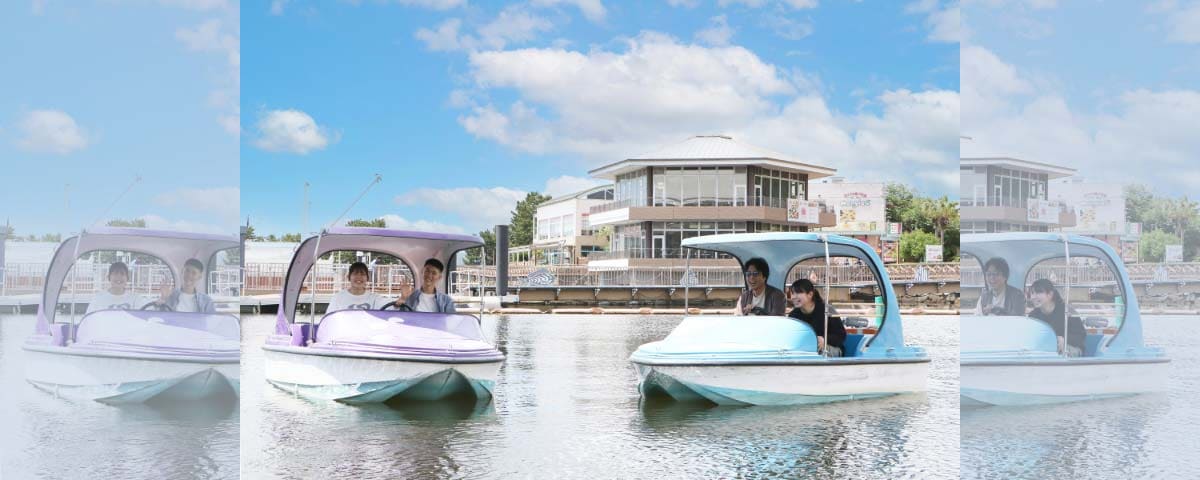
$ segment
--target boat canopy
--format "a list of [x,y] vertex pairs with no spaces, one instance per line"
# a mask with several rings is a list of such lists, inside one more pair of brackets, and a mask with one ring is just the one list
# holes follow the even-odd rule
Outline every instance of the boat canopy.
[[755,233],[723,234],[689,238],[682,241],[682,246],[692,248],[729,254],[737,258],[744,270],[746,261],[754,257],[764,258],[773,271],[767,281],[767,285],[784,290],[787,273],[799,262],[814,258],[824,258],[827,252],[830,257],[848,257],[857,258],[870,268],[878,281],[885,308],[882,321],[877,332],[868,345],[875,349],[904,347],[902,323],[898,304],[882,261],[871,246],[861,241],[843,236],[819,233],[799,232],[769,232]]
[[961,252],[976,257],[981,266],[991,258],[1003,258],[1009,266],[1009,285],[1024,291],[1024,283],[1032,269],[1040,263],[1050,259],[1072,257],[1087,257],[1097,259],[1116,274],[1124,299],[1125,313],[1118,331],[1108,345],[1109,349],[1119,350],[1144,346],[1139,306],[1126,270],[1116,251],[1106,243],[1095,238],[1068,234],[1040,232],[1013,232],[1009,233],[974,234],[961,237]]
[[[240,247],[239,239],[235,236],[122,227],[98,227],[87,230],[62,242],[54,254],[46,275],[43,294],[39,308],[39,316],[47,323],[53,323],[56,312],[56,306],[65,279],[78,257],[94,251],[125,251],[153,256],[164,260],[177,284],[184,263],[193,257],[208,264],[213,256],[220,251]],[[207,282],[201,282],[198,288],[207,291]]]
[[448,283],[451,269],[450,258],[459,251],[482,246],[484,242],[477,236],[467,235],[357,227],[334,227],[303,241],[295,252],[286,274],[280,309],[281,322],[291,323],[294,319],[297,303],[304,279],[319,257],[333,251],[356,250],[377,252],[397,257],[413,272],[417,283],[421,281],[418,268],[431,258],[437,259],[447,266],[443,276],[443,291]]

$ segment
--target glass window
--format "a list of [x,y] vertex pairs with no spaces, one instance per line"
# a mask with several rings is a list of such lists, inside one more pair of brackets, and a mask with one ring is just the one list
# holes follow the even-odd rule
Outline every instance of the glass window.
[[718,177],[715,173],[710,171],[700,176],[700,206],[715,206],[717,203],[717,193]]

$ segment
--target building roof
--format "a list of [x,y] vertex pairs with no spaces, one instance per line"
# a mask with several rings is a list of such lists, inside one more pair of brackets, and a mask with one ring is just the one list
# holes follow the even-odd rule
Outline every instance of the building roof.
[[830,176],[836,173],[836,169],[798,161],[794,157],[737,141],[730,136],[720,135],[702,135],[693,137],[658,150],[638,155],[591,170],[589,174],[596,178],[614,179],[619,174],[651,166],[704,166],[757,165],[804,173],[812,179]]
[[1071,168],[1051,164],[1020,159],[1009,157],[969,157],[965,158],[960,158],[960,166],[964,167],[971,166],[999,166],[1038,173],[1044,173],[1048,175],[1048,179],[1052,179],[1068,177],[1076,174],[1076,170]]
[[568,194],[556,196],[540,204],[539,208],[549,205],[554,204],[573,199],[586,199],[586,196],[599,191],[607,189],[611,190],[615,188],[613,184],[604,184]]

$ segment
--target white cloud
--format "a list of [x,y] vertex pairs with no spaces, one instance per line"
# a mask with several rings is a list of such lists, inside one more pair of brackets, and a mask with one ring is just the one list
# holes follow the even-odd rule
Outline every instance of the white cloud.
[[578,8],[587,19],[593,22],[600,22],[605,19],[607,12],[601,0],[532,0],[532,4],[536,6],[543,6],[572,5]]
[[[736,4],[740,4],[750,8],[760,8],[770,3],[768,0],[718,0],[718,4],[721,8]],[[780,3],[794,9],[809,9],[818,7],[818,0],[781,0]]]
[[410,230],[440,233],[450,233],[463,234],[468,232],[459,226],[424,220],[419,220],[413,221],[394,214],[389,214],[378,217],[385,220],[387,228],[393,229]]
[[285,110],[271,110],[262,115],[257,124],[258,138],[252,143],[257,147],[266,151],[295,153],[303,155],[312,151],[324,149],[332,142],[336,140],[327,129],[318,125],[311,116],[300,110],[289,109]]
[[240,106],[239,102],[240,88],[240,40],[235,27],[226,28],[226,24],[218,19],[210,19],[191,28],[178,28],[174,37],[192,51],[207,53],[218,53],[224,56],[226,66],[224,75],[216,80],[218,86],[210,93],[208,101],[210,106],[221,111],[215,120],[228,132],[235,135],[240,134]]
[[585,52],[537,49],[471,54],[471,77],[482,99],[493,89],[516,92],[518,98],[507,106],[484,102],[466,107],[459,120],[466,132],[526,153],[572,155],[591,165],[611,162],[701,133],[729,132],[739,140],[796,156],[802,160],[838,168],[853,178],[910,180],[950,193],[958,191],[938,170],[957,172],[959,93],[939,90],[919,91],[895,90],[861,100],[877,107],[878,114],[847,114],[832,110],[821,94],[820,79],[804,72],[784,71],[740,47],[709,47],[682,44],[662,34],[646,33],[628,41],[628,48],[622,51],[589,50]]
[[394,200],[398,205],[418,208],[406,210],[406,212],[423,209],[455,215],[471,228],[485,228],[495,225],[508,223],[515,205],[526,196],[527,192],[501,187],[487,189],[475,187],[463,187],[447,189],[420,188],[396,196]]
[[667,0],[668,4],[673,7],[678,7],[695,8],[700,4],[700,0]]
[[734,34],[735,30],[729,26],[725,15],[718,15],[710,19],[711,27],[700,31],[695,34],[696,39],[709,45],[716,46],[723,46],[728,45],[730,40]]
[[[1200,91],[1132,89],[1097,101],[1110,105],[1097,113],[1073,109],[1062,92],[1051,88],[1029,88],[1031,74],[1005,62],[986,49],[976,46],[963,49],[964,110],[962,116],[962,131],[974,139],[962,144],[963,156],[1005,155],[1077,168],[1080,175],[1097,182],[1135,182],[1148,184],[1167,192],[1186,193],[1194,190],[1195,176],[1189,176],[1200,155],[1200,136],[1195,135],[1195,118],[1200,117]],[[973,85],[969,96],[966,87]],[[972,63],[976,68],[965,68]]]
[[434,29],[422,28],[417,30],[413,36],[425,43],[428,49],[434,51],[452,51],[463,50],[472,51],[484,49],[499,50],[511,44],[522,44],[534,40],[538,33],[553,30],[554,26],[548,19],[534,14],[519,6],[503,9],[496,18],[478,28],[475,34],[464,33],[462,20],[455,18],[445,20]]
[[226,226],[221,226],[199,222],[184,220],[170,220],[161,216],[153,214],[145,214],[140,217],[146,224],[147,228],[162,230],[167,230],[184,232],[216,234],[231,235],[236,236],[238,229],[236,225],[236,221]]
[[31,13],[35,15],[41,15],[44,13],[45,9],[46,0],[33,0],[31,4]]
[[959,43],[963,37],[959,3],[953,0],[944,5],[940,5],[938,0],[918,0],[906,5],[905,12],[911,14],[921,14],[926,15],[925,24],[929,31],[926,39],[932,42],[949,43]]
[[547,180],[545,187],[541,193],[554,197],[578,192],[609,183],[608,181],[590,178],[586,178],[564,175]]
[[227,222],[236,223],[239,215],[240,207],[240,191],[238,187],[217,187],[213,188],[181,188],[167,193],[161,194],[154,198],[154,204],[165,207],[179,207],[198,212],[209,213]]
[[30,112],[19,122],[18,129],[21,133],[21,137],[16,141],[17,146],[23,150],[41,153],[66,154],[86,148],[89,143],[88,135],[69,114],[59,110],[35,110]]
[[790,19],[785,15],[770,13],[772,14],[765,14],[762,18],[762,24],[773,31],[776,35],[787,40],[800,40],[814,34],[814,28],[811,21],[801,21]]
[[284,14],[284,9],[289,0],[272,0],[270,7],[270,13],[277,16]]
[[1183,8],[1173,9],[1168,13],[1167,24],[1167,28],[1168,40],[1178,43],[1193,44],[1200,43],[1200,1]]

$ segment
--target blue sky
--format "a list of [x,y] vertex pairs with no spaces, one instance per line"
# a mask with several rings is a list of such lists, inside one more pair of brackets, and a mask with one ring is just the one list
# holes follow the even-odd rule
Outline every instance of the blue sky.
[[301,230],[303,183],[312,183],[310,231],[334,218],[378,172],[385,178],[347,217],[387,217],[394,226],[474,231],[505,220],[516,199],[531,190],[561,194],[591,185],[587,170],[699,134],[719,133],[835,168],[851,180],[902,180],[930,194],[957,195],[959,53],[956,3],[820,1],[634,2],[534,0],[506,5],[434,0],[323,2],[293,0],[242,4],[242,211],[262,234]]
[[1200,177],[1195,168],[1200,158],[1200,136],[1196,135],[1196,119],[1200,117],[1200,1],[1123,2],[1028,0],[1010,1],[992,0],[965,4],[962,11],[963,39],[962,62],[962,130],[974,140],[962,142],[963,155],[1005,155],[1070,166],[1088,181],[1144,183],[1167,195],[1193,194]]
[[236,233],[238,209],[237,56],[238,4],[215,0],[114,1],[80,2],[11,1],[0,4],[0,92],[0,222],[9,219],[20,235],[71,232],[96,220],[138,174],[144,179],[113,209],[110,218],[145,218],[152,227]]

